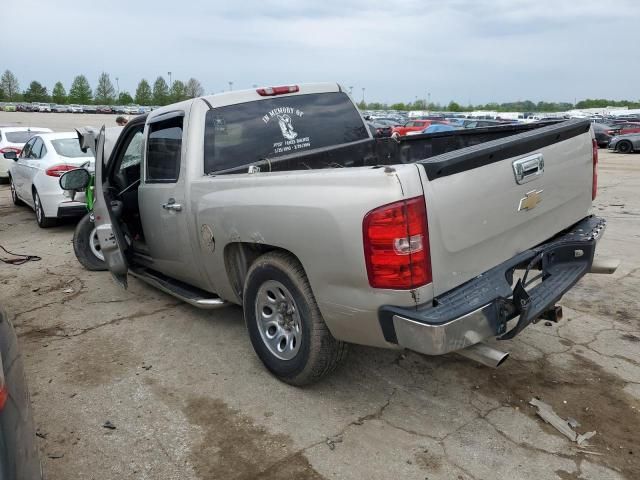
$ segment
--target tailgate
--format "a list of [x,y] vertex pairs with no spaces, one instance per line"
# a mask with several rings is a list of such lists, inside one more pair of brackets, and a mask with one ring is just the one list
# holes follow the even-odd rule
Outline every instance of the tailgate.
[[543,242],[585,217],[591,206],[593,164],[590,125],[588,121],[573,120],[448,153],[418,163],[424,186],[427,209],[433,278],[434,294],[439,295],[492,268],[519,253]]

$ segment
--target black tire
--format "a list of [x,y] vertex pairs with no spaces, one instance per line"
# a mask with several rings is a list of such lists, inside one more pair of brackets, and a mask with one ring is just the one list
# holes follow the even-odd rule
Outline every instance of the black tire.
[[[325,323],[319,310],[308,280],[301,265],[297,259],[288,253],[275,251],[264,254],[253,263],[248,272],[244,288],[243,303],[245,321],[254,350],[267,369],[279,379],[287,383],[298,386],[312,384],[331,372],[347,357],[347,344],[337,340],[332,336]],[[283,285],[291,296],[301,324],[300,344],[293,358],[285,360],[278,358],[270,349],[263,337],[258,322],[257,307],[258,293],[265,284],[274,281]]]
[[621,153],[631,153],[633,150],[633,146],[631,142],[627,140],[623,140],[618,143],[616,147],[617,151]]
[[82,266],[89,271],[103,271],[108,270],[104,261],[97,257],[92,250],[91,245],[93,231],[95,227],[95,223],[91,219],[91,214],[87,213],[78,223],[74,232],[73,241],[73,246],[76,257]]
[[58,220],[55,218],[46,217],[37,190],[33,191],[34,206],[34,210],[36,214],[36,219],[37,223],[40,228],[47,228],[55,226]]
[[9,178],[11,194],[12,200],[14,205],[18,206],[22,206],[25,205],[23,201],[19,199],[16,192],[14,183],[13,182],[11,175]]

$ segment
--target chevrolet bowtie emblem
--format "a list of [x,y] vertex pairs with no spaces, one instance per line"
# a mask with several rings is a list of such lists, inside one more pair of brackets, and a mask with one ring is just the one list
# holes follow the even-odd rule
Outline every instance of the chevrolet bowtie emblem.
[[534,208],[538,205],[542,199],[541,193],[542,195],[543,190],[533,190],[525,194],[524,198],[520,199],[518,211],[526,210],[530,210]]

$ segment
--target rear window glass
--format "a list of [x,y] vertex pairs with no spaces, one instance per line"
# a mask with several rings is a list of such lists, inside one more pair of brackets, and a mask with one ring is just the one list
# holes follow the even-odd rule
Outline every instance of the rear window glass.
[[87,157],[91,155],[90,153],[84,153],[81,149],[77,138],[67,138],[65,139],[59,139],[51,140],[54,149],[58,155],[70,158],[74,158]]
[[217,172],[247,166],[262,160],[320,148],[340,145],[368,138],[368,133],[356,108],[345,93],[335,92],[329,93],[277,97],[218,108],[208,111],[206,115],[204,154],[205,173]]
[[29,139],[36,135],[40,133],[44,133],[45,132],[31,130],[33,131],[27,131],[5,132],[6,140],[11,143],[15,143],[22,144],[26,143]]

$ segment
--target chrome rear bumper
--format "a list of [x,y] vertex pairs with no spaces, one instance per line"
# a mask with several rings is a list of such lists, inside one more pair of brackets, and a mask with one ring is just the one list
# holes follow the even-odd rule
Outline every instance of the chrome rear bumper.
[[[591,271],[597,241],[605,229],[605,220],[595,217],[587,217],[564,233],[545,243],[521,253],[470,281],[417,308],[385,306],[380,309],[380,323],[386,340],[408,349],[430,355],[439,355],[469,347],[491,337],[512,338],[554,305],[582,276]],[[514,283],[514,273],[516,269],[532,271],[521,279]],[[517,318],[517,323],[507,331],[507,323]],[[537,278],[542,281],[531,286]]]

